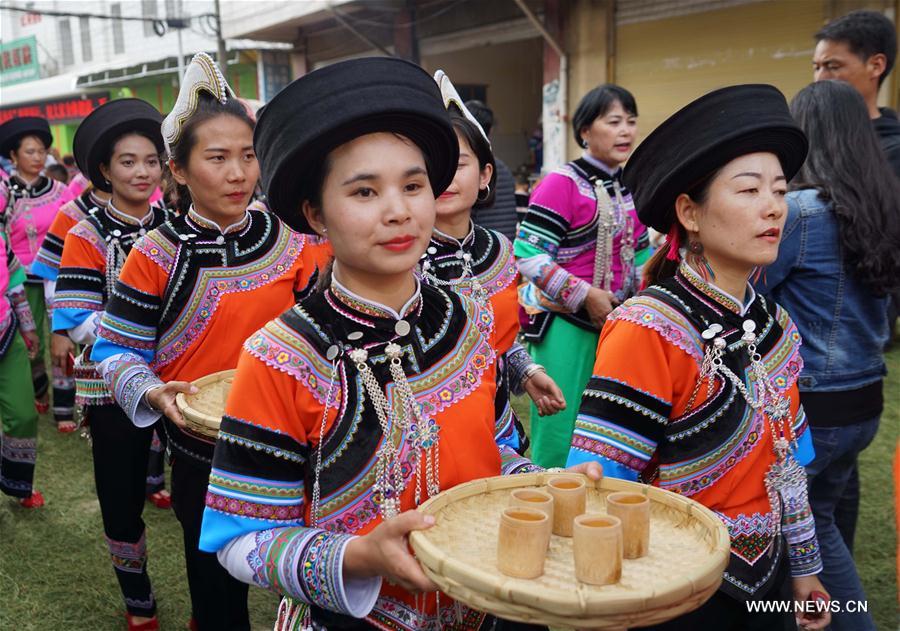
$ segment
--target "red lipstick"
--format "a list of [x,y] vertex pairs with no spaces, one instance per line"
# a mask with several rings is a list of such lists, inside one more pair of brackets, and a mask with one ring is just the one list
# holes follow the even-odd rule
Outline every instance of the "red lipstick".
[[402,235],[400,236],[380,244],[384,247],[395,252],[401,252],[410,248],[415,242],[415,237],[408,235]]

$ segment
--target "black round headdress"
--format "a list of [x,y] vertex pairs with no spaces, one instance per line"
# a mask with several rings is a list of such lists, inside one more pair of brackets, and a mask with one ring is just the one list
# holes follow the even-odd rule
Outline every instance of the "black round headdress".
[[362,135],[379,132],[393,132],[407,137],[419,147],[425,156],[429,179],[435,196],[439,196],[453,180],[458,160],[458,142],[436,82],[421,67],[397,58],[373,57],[341,62],[312,72],[291,83],[260,111],[254,135],[254,146],[260,165],[261,179],[270,209],[294,229],[309,233],[313,232],[300,211],[300,201],[314,197],[315,177],[330,151]]
[[112,145],[125,134],[137,132],[149,138],[160,154],[165,150],[160,128],[163,117],[155,107],[143,100],[134,98],[111,100],[96,109],[85,118],[77,129],[73,142],[73,153],[78,167],[97,189],[107,192],[112,192],[100,170],[100,164],[109,157]]
[[53,140],[48,121],[41,117],[29,117],[13,118],[0,126],[0,153],[8,160],[10,152],[14,150],[19,139],[28,135],[38,136],[43,142],[46,148],[50,147]]
[[789,181],[803,165],[808,149],[808,143],[805,134],[792,118],[785,98],[776,87],[764,84],[749,84],[727,87],[711,92],[692,102],[671,116],[652,132],[638,147],[627,163],[623,173],[623,181],[633,195],[638,216],[643,223],[663,233],[668,233],[675,219],[674,202],[679,195],[688,191],[716,170],[736,158],[750,153],[769,152],[776,154]]

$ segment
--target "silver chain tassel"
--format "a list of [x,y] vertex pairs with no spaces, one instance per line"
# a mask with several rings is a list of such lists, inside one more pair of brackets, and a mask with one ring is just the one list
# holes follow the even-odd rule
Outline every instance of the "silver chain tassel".
[[[724,329],[718,324],[713,324],[701,333],[701,337],[708,342],[697,385],[689,401],[687,410],[691,409],[700,384],[704,378],[708,378],[708,396],[712,393],[715,376],[720,374],[732,382],[749,406],[766,417],[772,437],[775,461],[765,473],[765,484],[771,501],[780,496],[786,514],[796,514],[804,509],[808,503],[807,471],[796,461],[790,446],[796,443],[793,433],[789,399],[775,388],[757,349],[756,323],[747,319],[743,324],[743,333],[741,340],[745,343],[750,361],[750,370],[758,386],[758,390],[752,394],[741,379],[723,363],[722,356],[727,345],[725,339],[717,335]],[[781,515],[781,507],[772,505],[773,512]]]
[[[621,240],[619,256],[622,267],[623,279],[630,278],[635,256],[633,231],[634,225],[632,218],[626,215],[624,209],[624,200],[619,182],[613,179],[613,186],[616,199],[614,203],[601,180],[596,180],[594,184],[598,219],[597,234],[592,281],[592,285],[610,292],[613,276],[612,269],[613,241],[617,226],[617,208],[624,224],[625,232]],[[623,289],[630,290],[630,288],[623,285]]]

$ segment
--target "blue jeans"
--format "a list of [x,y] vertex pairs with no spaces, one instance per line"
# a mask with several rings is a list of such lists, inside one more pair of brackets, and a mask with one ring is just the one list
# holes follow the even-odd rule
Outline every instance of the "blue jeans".
[[[809,479],[809,498],[814,517],[824,568],[819,577],[833,599],[845,604],[849,601],[865,601],[866,597],[850,551],[836,524],[835,514],[856,469],[858,454],[870,444],[877,432],[880,416],[866,421],[841,427],[811,428],[816,457],[806,468]],[[835,631],[874,631],[875,627],[870,613],[833,613],[831,629]]]

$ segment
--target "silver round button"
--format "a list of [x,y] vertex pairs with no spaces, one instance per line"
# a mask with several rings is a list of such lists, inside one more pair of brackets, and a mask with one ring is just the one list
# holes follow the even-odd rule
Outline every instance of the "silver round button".
[[404,320],[398,320],[395,324],[394,330],[397,335],[402,337],[406,335],[410,332],[411,328],[410,324]]
[[427,248],[426,252],[429,254],[433,255],[437,253],[437,248],[433,246],[431,246]]
[[756,323],[751,320],[745,320],[742,325],[743,330],[746,332],[751,332],[755,331],[756,327]]
[[714,323],[709,326],[709,330],[710,330],[715,334],[719,333],[723,331],[723,326],[718,323]]
[[353,331],[347,335],[347,339],[353,341],[359,340],[363,337],[363,333],[360,331]]
[[112,231],[113,236],[118,237],[120,237],[122,233],[121,232],[120,230],[116,229]]
[[220,245],[224,244],[225,240],[224,236],[220,235],[218,236],[217,236],[215,240],[216,244]]
[[327,350],[326,357],[329,361],[333,361],[338,355],[340,351],[339,347],[336,345],[331,345]]
[[708,328],[701,333],[701,337],[705,340],[710,340],[714,338],[715,336],[715,332],[710,328]]

